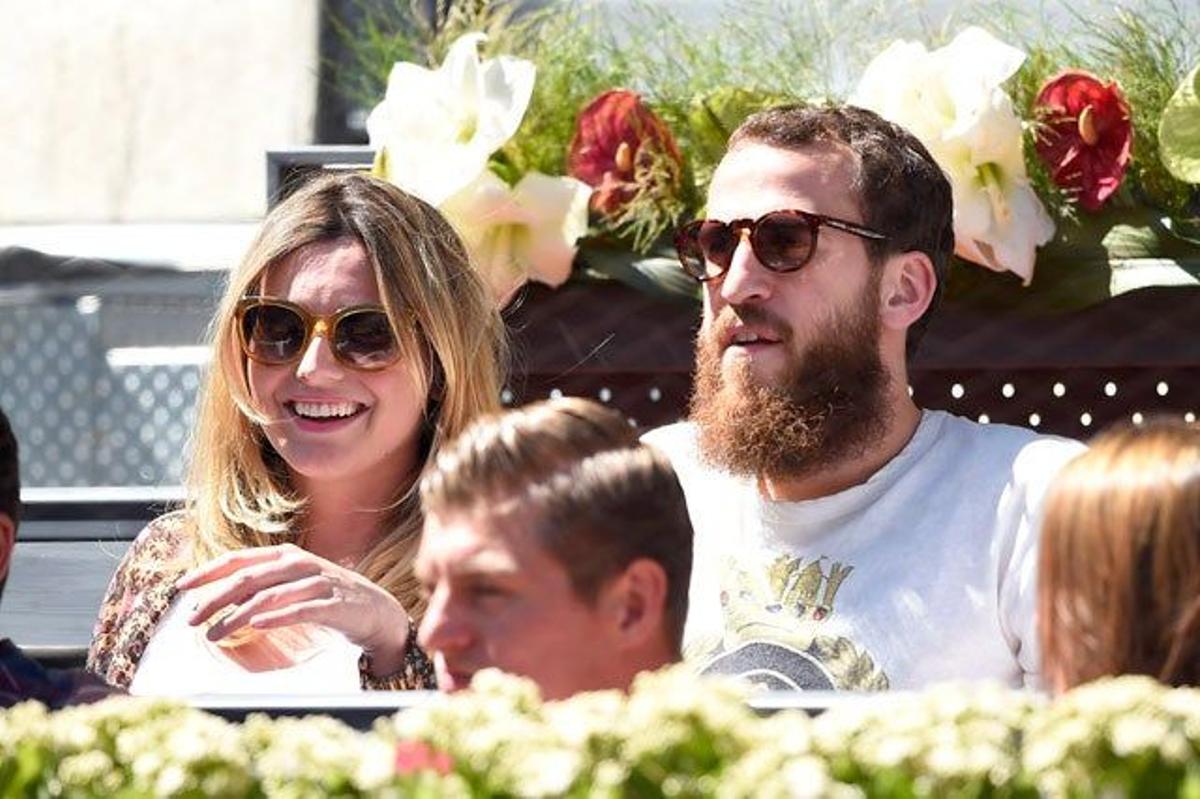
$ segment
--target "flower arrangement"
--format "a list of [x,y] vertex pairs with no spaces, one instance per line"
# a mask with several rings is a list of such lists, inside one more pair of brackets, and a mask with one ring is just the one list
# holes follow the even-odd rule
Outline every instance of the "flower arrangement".
[[628,696],[613,691],[584,694],[563,702],[542,703],[532,683],[495,672],[482,672],[470,692],[442,698],[381,721],[364,734],[326,717],[296,719],[255,716],[238,725],[176,703],[123,697],[51,713],[35,702],[0,711],[0,797],[102,796],[419,797],[892,797],[1188,797],[1200,789],[1200,689],[1169,689],[1142,677],[1111,678],[1078,688],[1054,701],[992,685],[947,685],[917,693],[884,695],[834,707],[814,719],[794,710],[759,717],[747,707],[744,687],[706,680],[680,668],[641,676]]
[[[500,302],[507,302],[526,279],[557,286],[572,275],[614,278],[666,296],[694,298],[698,291],[674,266],[668,232],[703,211],[704,192],[730,132],[750,113],[779,103],[855,102],[909,128],[924,142],[952,181],[955,204],[956,260],[950,276],[949,297],[1025,308],[1075,308],[1148,283],[1196,283],[1200,267],[1200,42],[1186,33],[1200,26],[1199,14],[1169,0],[1156,0],[1150,9],[1082,20],[1065,32],[1018,17],[963,13],[952,36],[915,35],[898,20],[866,40],[858,23],[870,2],[846,2],[839,11],[800,2],[741,2],[708,31],[644,2],[629,19],[581,4],[552,3],[541,11],[517,13],[514,3],[454,1],[432,20],[400,5],[367,20],[368,36],[344,24],[338,29],[358,55],[358,98],[375,107],[367,124],[378,172],[443,209],[459,228]],[[377,99],[385,71],[389,76],[383,101]]]

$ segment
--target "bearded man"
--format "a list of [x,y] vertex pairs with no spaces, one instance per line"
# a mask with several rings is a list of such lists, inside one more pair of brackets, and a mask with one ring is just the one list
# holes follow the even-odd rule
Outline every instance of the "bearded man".
[[908,132],[863,109],[787,107],[758,113],[736,130],[710,184],[706,219],[684,226],[675,237],[681,264],[703,287],[704,303],[689,421],[650,432],[645,439],[668,454],[683,485],[696,535],[684,653],[709,673],[738,674],[776,688],[872,690],[915,687],[949,679],[994,678],[1012,685],[1036,684],[1038,660],[1034,622],[1037,513],[1047,481],[1082,446],[1015,427],[979,424],[938,411],[922,410],[910,398],[906,363],[938,301],[954,245],[951,185],[922,144]]

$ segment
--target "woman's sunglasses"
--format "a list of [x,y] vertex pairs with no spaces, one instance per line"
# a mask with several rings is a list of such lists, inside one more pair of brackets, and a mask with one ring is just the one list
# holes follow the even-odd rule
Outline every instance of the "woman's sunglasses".
[[738,219],[728,223],[716,220],[698,220],[681,227],[675,235],[675,245],[681,265],[688,275],[700,281],[708,281],[722,276],[730,266],[744,230],[749,231],[750,244],[757,260],[767,269],[777,272],[797,271],[810,260],[816,251],[819,227],[825,226],[876,241],[886,240],[887,236],[858,224],[822,215],[799,210],[779,210],[767,213],[755,220]]
[[317,316],[294,304],[283,300],[261,297],[246,297],[239,303],[236,313],[237,330],[242,349],[247,357],[263,364],[274,365],[288,364],[301,358],[314,335],[324,337],[336,359],[345,366],[361,370],[377,370],[389,366],[400,357],[400,346],[385,309],[378,305],[360,305],[345,308],[329,316]]

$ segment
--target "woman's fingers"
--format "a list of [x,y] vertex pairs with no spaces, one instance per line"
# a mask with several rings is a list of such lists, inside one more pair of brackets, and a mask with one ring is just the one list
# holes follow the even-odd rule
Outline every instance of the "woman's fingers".
[[275,586],[293,582],[321,574],[321,562],[317,560],[300,559],[276,560],[243,567],[212,584],[213,590],[206,593],[196,604],[188,620],[191,625],[201,624],[227,605],[242,605],[260,592]]
[[216,641],[248,625],[262,612],[286,607],[308,600],[327,598],[333,598],[335,594],[334,587],[326,577],[320,574],[281,584],[262,590],[236,608],[232,613],[213,624],[206,633],[209,640]]
[[307,622],[319,624],[339,631],[352,641],[370,651],[402,657],[407,638],[408,615],[395,597],[365,577],[291,544],[228,553],[185,575],[178,583],[181,589],[203,588],[187,622],[193,626],[218,618],[206,634],[210,640],[219,640],[246,626],[272,628]]
[[328,623],[342,604],[342,600],[337,597],[328,597],[295,603],[285,607],[260,613],[252,619],[251,626],[257,629],[278,628],[301,623],[320,624],[336,629],[338,625]]
[[291,544],[250,548],[227,553],[189,571],[176,581],[176,586],[181,590],[188,590],[202,586],[229,575],[248,566],[278,560],[293,553],[304,553],[302,549]]

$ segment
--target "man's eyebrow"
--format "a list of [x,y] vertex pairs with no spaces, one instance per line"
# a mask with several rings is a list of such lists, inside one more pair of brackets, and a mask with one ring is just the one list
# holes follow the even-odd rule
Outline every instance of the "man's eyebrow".
[[509,574],[519,571],[515,559],[510,554],[492,549],[483,549],[467,555],[448,564],[447,571],[453,574]]

